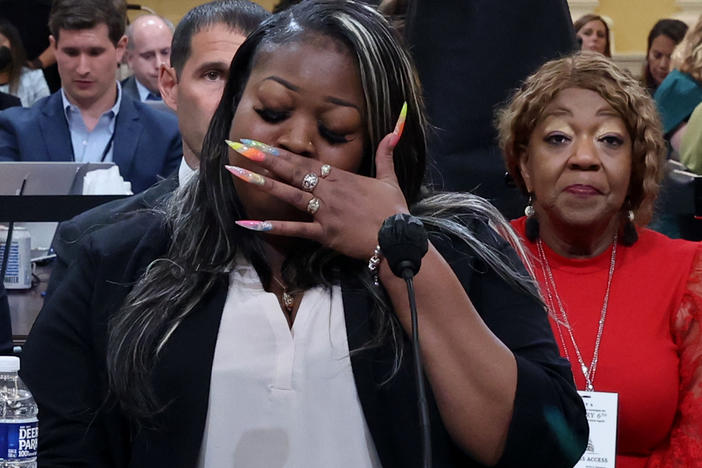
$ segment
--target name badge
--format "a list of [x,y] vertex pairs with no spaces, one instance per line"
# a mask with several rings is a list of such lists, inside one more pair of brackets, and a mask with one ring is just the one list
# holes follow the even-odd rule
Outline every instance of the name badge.
[[574,468],[615,468],[618,404],[618,393],[577,391],[583,400],[589,425],[589,437],[587,447],[580,460]]

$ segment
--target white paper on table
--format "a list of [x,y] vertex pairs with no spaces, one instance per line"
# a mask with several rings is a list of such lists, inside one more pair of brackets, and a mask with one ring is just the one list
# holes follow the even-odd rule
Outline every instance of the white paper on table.
[[98,169],[87,172],[84,177],[83,186],[83,195],[132,195],[131,183],[123,180],[119,172],[119,168],[115,165],[107,169]]

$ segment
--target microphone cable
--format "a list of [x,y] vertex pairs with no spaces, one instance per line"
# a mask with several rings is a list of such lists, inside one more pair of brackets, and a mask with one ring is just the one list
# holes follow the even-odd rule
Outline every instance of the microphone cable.
[[432,468],[432,455],[430,422],[418,329],[418,318],[413,280],[420,268],[422,258],[428,250],[428,237],[423,225],[418,218],[405,214],[396,214],[385,220],[378,234],[378,240],[381,251],[388,262],[393,274],[405,280],[407,288],[412,328],[412,352],[418,400],[418,407],[422,449],[422,468]]

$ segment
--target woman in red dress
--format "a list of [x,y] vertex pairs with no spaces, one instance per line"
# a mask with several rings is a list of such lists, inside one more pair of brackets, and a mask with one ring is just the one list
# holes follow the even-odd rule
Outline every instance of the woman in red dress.
[[[498,116],[501,145],[510,175],[530,198],[524,217],[512,221],[533,256],[529,259],[550,313],[551,324],[562,354],[570,360],[577,387],[588,398],[595,392],[617,393],[618,417],[610,434],[616,440],[616,468],[702,466],[702,387],[700,315],[702,308],[702,260],[699,243],[671,239],[643,227],[650,221],[664,166],[665,147],[654,103],[635,79],[605,58],[594,54],[578,54],[547,63],[526,81]],[[593,441],[583,460],[597,451]],[[597,430],[591,421],[591,441],[595,440]]]

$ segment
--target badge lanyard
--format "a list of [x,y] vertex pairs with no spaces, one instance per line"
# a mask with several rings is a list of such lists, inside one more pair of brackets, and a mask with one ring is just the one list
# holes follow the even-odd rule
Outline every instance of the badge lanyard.
[[[115,132],[113,131],[107,143],[104,148],[100,159],[99,162],[104,162],[104,161],[106,157],[113,145],[114,138],[114,134]],[[72,159],[74,162],[76,161],[74,147],[73,149],[73,144],[70,145],[72,155]]]
[[[606,290],[599,321],[592,361],[589,367],[586,365],[576,341],[564,306],[558,294],[554,278],[540,238],[536,241],[544,277],[547,282],[545,289],[549,308],[553,311],[553,315],[559,335],[567,359],[571,361],[561,329],[561,325],[566,328],[572,343],[586,383],[586,391],[578,391],[584,403],[590,431],[587,448],[574,468],[614,468],[616,460],[616,446],[618,403],[618,393],[598,392],[594,391],[594,381],[601,341],[611,289],[611,285],[616,263],[617,235],[615,234],[613,244]],[[555,313],[553,302],[557,303],[563,323]]]

